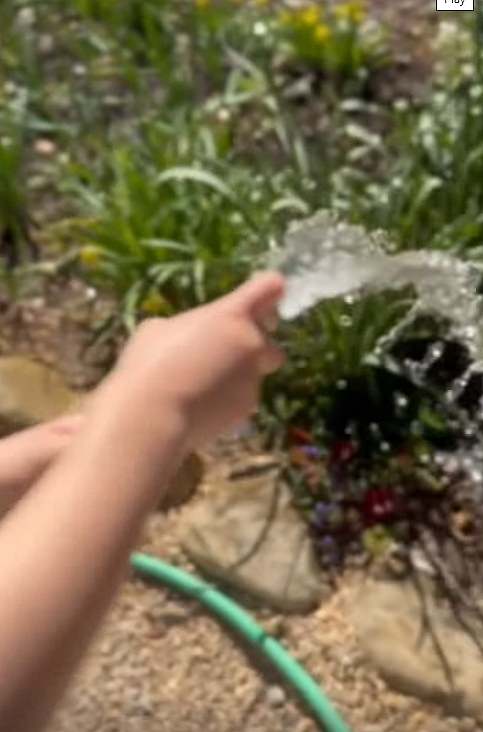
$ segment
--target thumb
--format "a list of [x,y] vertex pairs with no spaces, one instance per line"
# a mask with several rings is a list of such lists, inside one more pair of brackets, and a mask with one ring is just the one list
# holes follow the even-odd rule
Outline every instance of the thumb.
[[233,292],[226,297],[226,302],[230,309],[236,310],[239,314],[246,315],[259,321],[265,317],[273,316],[276,312],[276,306],[284,294],[285,284],[283,276],[277,272],[264,272],[256,275]]

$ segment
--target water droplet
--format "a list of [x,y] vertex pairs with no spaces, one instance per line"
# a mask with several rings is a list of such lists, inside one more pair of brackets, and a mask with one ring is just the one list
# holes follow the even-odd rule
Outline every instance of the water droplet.
[[469,472],[472,468],[473,470],[474,462],[473,457],[469,455],[465,455],[462,459],[461,463],[464,468]]
[[460,468],[460,464],[458,458],[454,456],[447,457],[443,467],[444,472],[448,475],[455,475],[459,472]]
[[340,325],[344,327],[350,327],[353,323],[353,321],[351,317],[347,315],[344,315],[340,316],[339,321]]
[[472,482],[477,484],[479,483],[483,483],[483,474],[481,470],[474,468],[469,473],[469,477]]
[[424,365],[427,366],[427,361],[431,365],[442,356],[444,349],[444,343],[438,342],[431,345],[425,357],[424,361]]
[[398,408],[402,410],[406,408],[408,405],[408,399],[405,394],[400,393],[396,393],[395,398],[395,402]]

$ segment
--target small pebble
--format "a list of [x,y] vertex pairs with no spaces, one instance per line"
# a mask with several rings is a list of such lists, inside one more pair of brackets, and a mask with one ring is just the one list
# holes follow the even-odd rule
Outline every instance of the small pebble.
[[276,617],[268,618],[261,623],[265,632],[274,637],[279,638],[283,636],[285,629],[285,622],[283,616],[274,616]]
[[286,700],[286,695],[284,690],[280,686],[274,685],[268,688],[266,696],[267,702],[271,707],[276,708],[280,707],[284,705]]
[[55,45],[53,36],[49,34],[43,34],[39,37],[38,44],[38,49],[41,54],[46,55],[51,53],[54,49]]

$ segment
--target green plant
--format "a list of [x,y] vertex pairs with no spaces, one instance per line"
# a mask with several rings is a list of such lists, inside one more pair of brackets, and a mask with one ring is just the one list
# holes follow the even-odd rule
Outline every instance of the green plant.
[[326,7],[316,3],[309,3],[293,9],[283,10],[279,16],[279,26],[281,34],[288,41],[293,57],[316,69],[343,77],[352,77],[363,76],[370,69],[380,65],[384,58],[384,47],[381,29],[376,25],[367,21],[365,5],[363,0],[349,0],[343,3]]
[[[368,363],[367,358],[373,353],[379,339],[403,317],[411,301],[404,295],[377,295],[354,301],[337,300],[319,305],[296,323],[284,325],[282,339],[288,354],[287,365],[267,384],[266,395],[267,401],[283,420],[307,426],[319,440],[340,439],[350,434],[370,449],[384,441],[393,442],[399,440],[415,417],[416,401],[415,389],[404,379]],[[399,407],[402,398],[405,405],[404,410]]]
[[203,302],[228,291],[255,267],[277,228],[277,222],[283,214],[276,205],[284,197],[289,181],[285,175],[257,174],[231,160],[223,159],[224,138],[217,139],[215,131],[197,121],[191,122],[181,117],[175,123],[150,122],[145,124],[135,145],[117,142],[109,156],[101,157],[98,169],[82,164],[72,165],[65,187],[79,201],[79,216],[73,220],[71,228],[84,244],[80,249],[80,263],[85,276],[114,290],[121,298],[120,312],[130,327],[143,312],[152,313],[157,302],[162,313],[170,313]]
[[28,193],[24,178],[24,165],[25,159],[24,132],[17,118],[4,114],[0,119],[0,254],[3,258],[7,270],[11,270],[20,263],[27,253],[34,257],[37,255],[37,249],[31,235],[31,225],[28,213]]
[[368,173],[353,176],[347,188],[346,208],[351,210],[354,217],[366,225],[391,231],[397,247],[404,249],[425,248],[451,250],[465,256],[480,258],[483,229],[483,189],[479,184],[483,174],[483,74],[481,69],[482,47],[481,13],[476,13],[470,62],[462,65],[466,73],[449,77],[443,86],[438,80],[427,102],[417,111],[408,106],[397,112],[393,131],[377,152],[377,166],[381,173],[380,180]]

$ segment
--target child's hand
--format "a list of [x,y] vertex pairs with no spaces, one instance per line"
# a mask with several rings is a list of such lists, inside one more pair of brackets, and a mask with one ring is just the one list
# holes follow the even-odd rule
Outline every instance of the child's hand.
[[129,341],[111,381],[119,386],[110,391],[119,399],[129,399],[134,414],[142,414],[142,422],[151,430],[163,420],[163,411],[173,405],[181,412],[187,427],[189,447],[204,443],[236,424],[257,409],[260,382],[266,374],[278,368],[283,362],[283,355],[267,336],[265,330],[273,327],[276,316],[276,306],[282,295],[284,286],[283,278],[274,272],[258,276],[227,296],[207,305],[168,319],[151,319],[144,322]]
[[79,414],[72,414],[20,431],[0,440],[0,517],[15,504],[51,463],[70,443],[74,435],[78,430],[83,420],[83,416]]
[[49,422],[45,422],[36,426],[17,435],[18,439],[24,438],[26,446],[28,439],[33,462],[37,465],[40,472],[68,446],[80,427],[84,419],[83,414],[77,413],[75,414],[67,414]]

